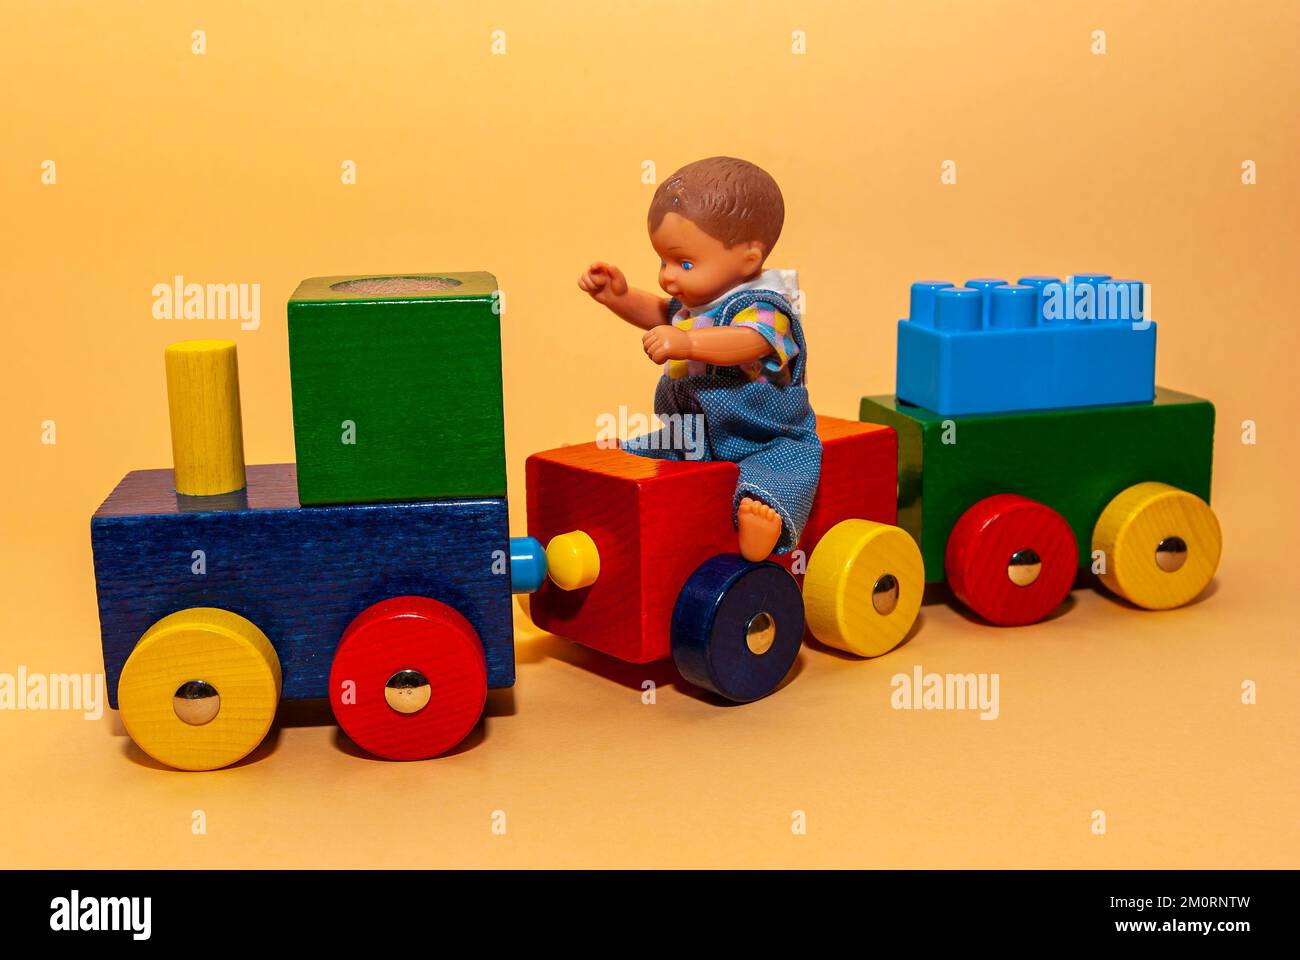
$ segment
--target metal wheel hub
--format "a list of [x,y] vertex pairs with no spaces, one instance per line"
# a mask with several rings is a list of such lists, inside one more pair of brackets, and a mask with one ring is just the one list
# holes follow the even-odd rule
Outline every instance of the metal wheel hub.
[[202,726],[215,719],[220,710],[221,698],[216,688],[205,680],[197,679],[188,681],[180,685],[173,696],[173,709],[177,717],[185,723],[194,726]]
[[394,673],[386,683],[384,693],[386,702],[394,711],[404,714],[414,714],[423,709],[431,700],[431,687],[427,678],[415,669],[403,669]]
[[1024,548],[1013,553],[1009,561],[1007,569],[1007,575],[1011,582],[1020,587],[1026,587],[1034,583],[1040,576],[1042,569],[1041,559],[1037,552],[1029,548]]
[[776,638],[776,623],[772,616],[765,611],[757,614],[749,620],[746,629],[746,643],[750,651],[756,656],[760,656],[770,650]]
[[1171,536],[1163,538],[1156,547],[1155,560],[1158,567],[1164,572],[1173,573],[1180,569],[1186,562],[1188,555],[1188,546],[1182,538],[1177,536]]
[[900,587],[898,579],[890,573],[885,573],[876,580],[873,586],[872,603],[876,613],[882,616],[886,616],[893,612],[897,606],[899,598]]

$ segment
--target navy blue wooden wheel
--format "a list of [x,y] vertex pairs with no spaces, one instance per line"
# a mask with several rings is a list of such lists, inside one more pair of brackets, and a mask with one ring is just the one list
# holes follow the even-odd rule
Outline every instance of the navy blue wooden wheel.
[[675,605],[671,627],[671,648],[676,667],[686,680],[733,702],[749,702],[770,694],[784,679],[798,655],[804,631],[803,600],[796,581],[785,569],[772,562],[751,563],[734,554],[722,554],[705,561],[688,579]]

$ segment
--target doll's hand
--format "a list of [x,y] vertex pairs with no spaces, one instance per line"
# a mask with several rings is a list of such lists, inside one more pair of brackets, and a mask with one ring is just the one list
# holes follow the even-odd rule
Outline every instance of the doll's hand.
[[628,293],[628,285],[622,271],[615,266],[602,262],[594,262],[580,278],[578,282],[579,287],[599,303],[606,306]]
[[669,325],[659,325],[650,330],[643,336],[643,345],[646,355],[657,364],[662,364],[669,360],[683,360],[690,359],[691,339],[688,332]]

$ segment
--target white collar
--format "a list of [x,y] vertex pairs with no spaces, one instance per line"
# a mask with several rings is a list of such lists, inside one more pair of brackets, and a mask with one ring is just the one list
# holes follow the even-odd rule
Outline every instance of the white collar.
[[743,291],[756,289],[771,290],[784,293],[787,285],[783,278],[783,270],[770,268],[762,271],[759,275],[728,290],[707,304],[696,307],[688,307],[688,314],[693,317],[707,313],[735,294]]

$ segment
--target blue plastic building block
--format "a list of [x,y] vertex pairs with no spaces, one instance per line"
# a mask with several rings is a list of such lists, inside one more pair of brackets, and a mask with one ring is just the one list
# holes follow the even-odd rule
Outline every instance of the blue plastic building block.
[[504,499],[453,500],[300,508],[293,464],[248,466],[246,489],[222,496],[188,497],[175,494],[172,470],[135,471],[127,475],[91,519],[91,530],[109,703],[116,709],[120,672],[140,636],[156,621],[177,610],[198,606],[217,606],[247,617],[269,637],[281,661],[284,700],[326,697],[331,661],[343,632],[355,616],[374,603],[393,596],[422,595],[446,603],[466,617],[483,643],[490,687],[511,686],[514,670],[507,505]]
[[510,540],[510,568],[512,592],[518,594],[530,594],[536,592],[545,581],[547,572],[547,559],[544,547],[535,537],[517,537]]
[[1102,274],[1080,274],[1063,281],[1050,277],[1023,277],[1016,285],[993,279],[969,280],[963,288],[941,281],[919,281],[911,287],[909,318],[898,321],[897,394],[900,400],[948,416],[1148,402],[1154,398],[1156,325],[1145,318],[1143,284],[1133,280],[1116,280]]

